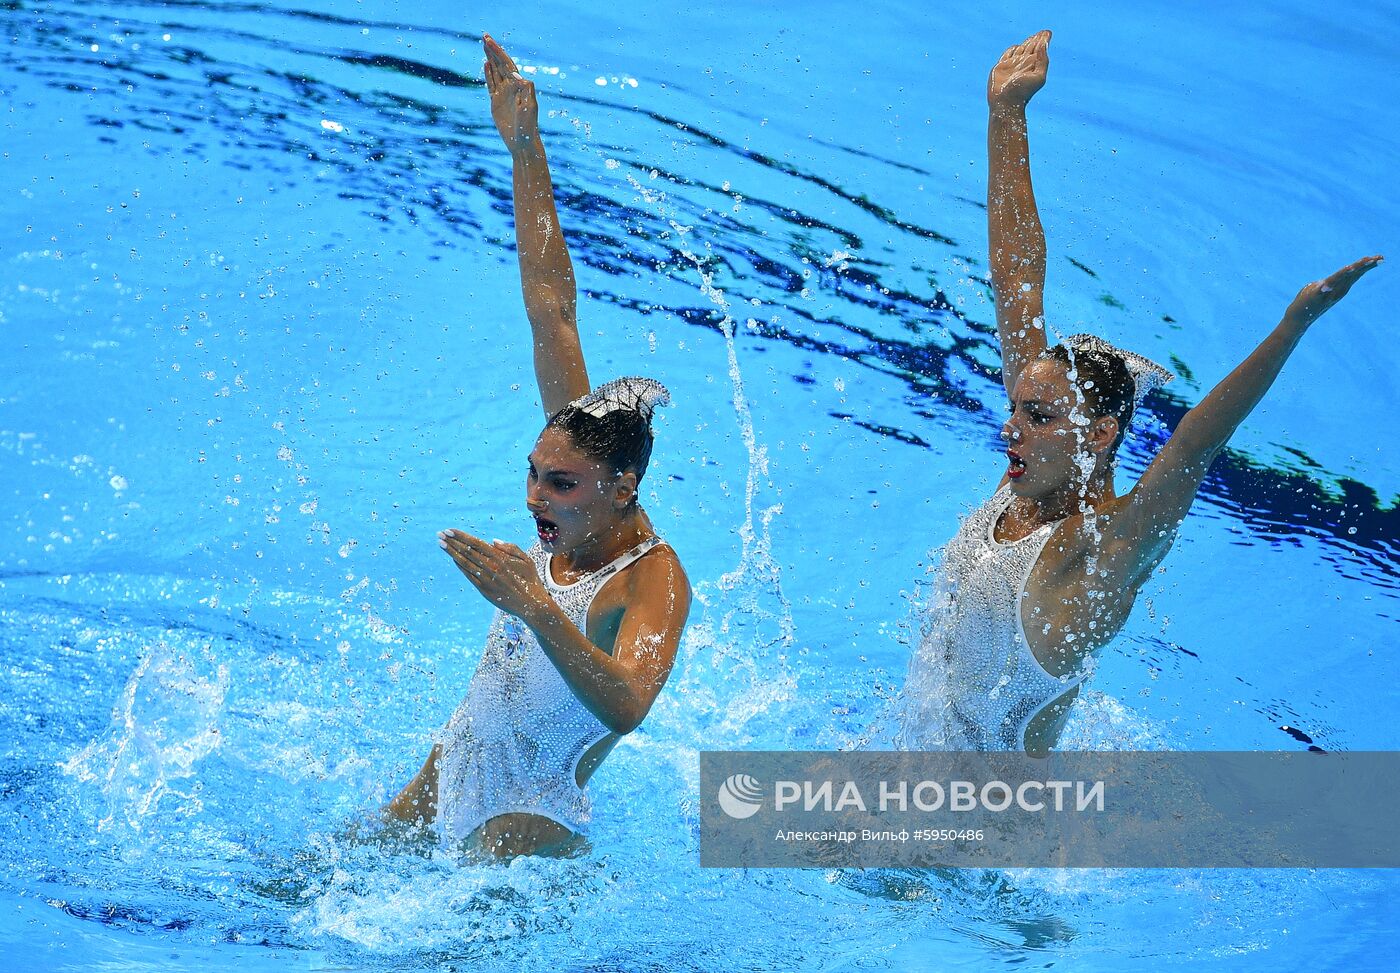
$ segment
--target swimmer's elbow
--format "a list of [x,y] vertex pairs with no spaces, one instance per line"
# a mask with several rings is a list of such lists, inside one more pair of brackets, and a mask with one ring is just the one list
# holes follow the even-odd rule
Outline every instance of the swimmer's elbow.
[[1239,423],[1224,422],[1217,416],[1199,406],[1186,414],[1178,424],[1168,442],[1168,447],[1180,456],[1179,462],[1190,474],[1202,476],[1214,460],[1225,447]]
[[650,707],[649,703],[639,699],[634,698],[628,700],[608,714],[602,721],[609,730],[620,735],[624,736],[632,732],[640,726],[647,714]]
[[625,715],[621,714],[610,714],[608,719],[602,721],[607,728],[612,732],[622,736],[630,734],[641,724],[644,715],[638,716],[629,713]]

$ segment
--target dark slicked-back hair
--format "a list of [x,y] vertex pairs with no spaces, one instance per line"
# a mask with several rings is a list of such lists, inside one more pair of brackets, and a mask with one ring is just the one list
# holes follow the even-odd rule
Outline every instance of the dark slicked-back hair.
[[639,484],[645,474],[652,450],[654,438],[649,421],[639,412],[626,408],[615,409],[598,418],[573,403],[561,409],[548,420],[545,428],[556,428],[567,433],[576,447],[595,462],[605,463],[616,476],[629,471],[635,472]]
[[1120,357],[1108,352],[1091,349],[1072,350],[1061,344],[1050,347],[1040,355],[1041,359],[1057,362],[1064,366],[1072,382],[1082,394],[1085,404],[1094,417],[1111,416],[1117,420],[1118,432],[1109,452],[1110,456],[1114,455],[1122,442],[1135,410],[1135,384],[1129,369]]

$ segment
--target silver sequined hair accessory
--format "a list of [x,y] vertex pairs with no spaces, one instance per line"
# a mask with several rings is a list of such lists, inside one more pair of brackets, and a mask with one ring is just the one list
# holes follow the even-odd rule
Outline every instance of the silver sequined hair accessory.
[[649,425],[655,408],[669,404],[670,398],[668,390],[660,383],[652,379],[634,376],[620,378],[606,383],[574,401],[570,405],[596,418],[600,418],[612,412],[623,409],[639,413]]
[[1061,341],[1072,352],[1098,353],[1116,357],[1124,363],[1134,383],[1134,408],[1139,407],[1147,394],[1173,380],[1174,374],[1146,357],[1120,348],[1101,338],[1088,334],[1075,334]]

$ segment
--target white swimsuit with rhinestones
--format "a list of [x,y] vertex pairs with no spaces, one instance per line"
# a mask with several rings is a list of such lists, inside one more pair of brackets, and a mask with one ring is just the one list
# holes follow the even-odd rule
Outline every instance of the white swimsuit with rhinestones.
[[[584,753],[611,733],[574,695],[531,631],[521,620],[498,610],[491,626],[482,655],[465,697],[440,735],[437,826],[445,842],[454,843],[468,838],[481,824],[498,815],[517,812],[545,816],[576,832],[590,820],[590,801],[577,782],[577,766]],[[586,633],[588,609],[605,582],[662,542],[654,535],[603,568],[565,586],[553,582],[549,556],[538,544],[528,552],[551,597],[580,630]]]
[[987,503],[971,514],[943,552],[941,569],[925,615],[920,646],[912,657],[903,697],[898,742],[903,749],[1024,751],[1025,728],[1047,705],[1089,676],[1088,668],[1062,678],[1049,674],[1035,657],[1026,638],[1021,611],[1031,570],[1058,523],[1046,524],[1020,540],[1004,544],[994,538],[995,527],[1013,497],[1006,486]]

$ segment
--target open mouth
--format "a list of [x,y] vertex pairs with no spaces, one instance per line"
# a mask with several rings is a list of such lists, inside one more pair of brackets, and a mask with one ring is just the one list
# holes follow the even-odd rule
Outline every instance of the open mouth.
[[1008,464],[1007,476],[1014,480],[1018,478],[1024,473],[1026,468],[1024,462],[1018,454],[1011,450],[1007,450]]
[[559,537],[559,529],[557,525],[548,519],[537,517],[535,518],[538,537],[543,544],[551,544],[557,541]]

